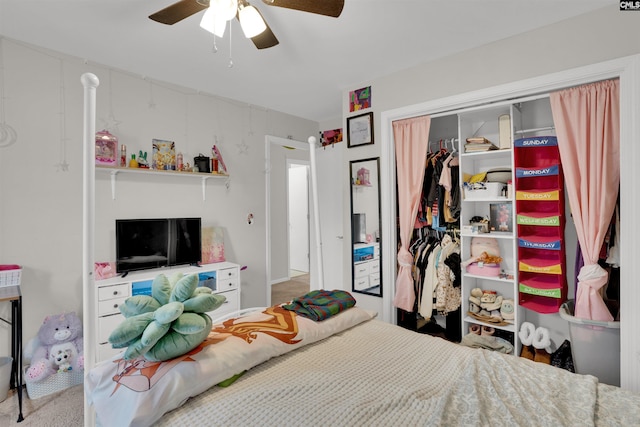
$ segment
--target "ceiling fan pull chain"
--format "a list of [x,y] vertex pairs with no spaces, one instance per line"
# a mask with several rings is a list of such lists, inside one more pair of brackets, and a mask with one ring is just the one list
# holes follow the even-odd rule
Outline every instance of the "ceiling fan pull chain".
[[217,53],[218,50],[216,42],[217,38],[214,34],[213,40],[214,40],[213,42],[212,53]]

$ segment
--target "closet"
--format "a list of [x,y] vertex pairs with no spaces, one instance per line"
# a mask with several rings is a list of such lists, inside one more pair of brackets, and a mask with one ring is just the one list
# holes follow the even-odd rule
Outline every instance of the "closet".
[[[393,122],[406,119],[429,116],[434,120],[440,117],[453,116],[465,111],[498,108],[517,103],[542,99],[552,92],[603,80],[619,78],[620,84],[620,199],[624,200],[620,205],[619,210],[623,232],[619,233],[619,257],[621,268],[619,272],[619,296],[621,317],[620,326],[620,369],[621,387],[640,392],[640,361],[631,355],[640,354],[640,343],[637,339],[637,330],[640,326],[640,311],[635,309],[640,303],[640,287],[635,286],[635,272],[633,268],[636,259],[640,258],[640,249],[634,243],[640,235],[640,224],[631,220],[625,222],[624,218],[633,218],[640,207],[640,195],[632,183],[640,181],[640,169],[637,164],[640,148],[636,143],[640,138],[640,128],[636,125],[640,113],[640,55],[634,55],[527,79],[396,108],[381,112],[381,175],[382,233],[391,241],[400,242],[396,220],[397,214],[396,159]],[[398,269],[397,247],[386,245],[380,248],[386,265],[383,269],[383,283],[386,288],[380,318],[391,323],[398,323],[399,315],[394,303],[395,282]],[[569,324],[558,319],[557,314],[542,314],[518,307],[516,313],[526,310],[526,318],[552,329],[552,339],[557,346],[561,343],[560,339],[568,335]],[[568,298],[573,298],[572,285],[574,267],[570,257],[575,254],[576,242],[570,240],[570,233],[565,233],[568,276]],[[516,294],[515,280],[513,285],[503,283]],[[462,237],[462,259],[466,254],[465,243]],[[533,128],[533,124],[523,123],[521,129]],[[571,222],[571,212],[566,211],[566,222]],[[522,116],[528,120],[535,118],[535,114]],[[510,119],[515,127],[517,114]],[[461,213],[461,225],[464,221],[465,209]],[[461,169],[465,161],[461,155]],[[517,255],[513,243],[513,253]],[[524,135],[511,135],[519,138]]]
[[[510,342],[516,357],[520,352],[519,326],[525,321],[544,326],[552,331],[553,350],[558,348],[569,335],[567,324],[558,314],[561,303],[574,297],[576,270],[570,267],[576,264],[577,241],[575,226],[565,213],[569,211],[549,96],[541,94],[432,114],[429,130],[429,146],[420,202],[410,249],[414,259],[413,272],[416,301],[413,312],[397,309],[398,324],[408,328],[458,341],[473,330],[491,329],[491,333]],[[459,262],[447,272],[456,280],[443,284],[442,275],[435,274],[442,265],[440,255],[448,244],[454,242]],[[443,303],[437,300],[445,286],[452,286],[460,302],[456,310],[439,310]],[[452,185],[460,191],[456,198],[439,177],[444,171],[457,173]]]

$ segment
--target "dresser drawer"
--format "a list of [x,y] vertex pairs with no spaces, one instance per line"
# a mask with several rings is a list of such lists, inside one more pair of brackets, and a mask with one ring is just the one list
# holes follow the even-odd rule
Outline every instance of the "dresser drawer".
[[238,268],[234,267],[233,268],[229,268],[223,269],[218,270],[217,273],[219,280],[232,279],[237,279],[238,275]]
[[98,318],[98,343],[100,344],[108,342],[108,338],[111,333],[119,324],[125,320],[125,317],[121,314],[112,314],[114,315],[103,316]]
[[359,278],[364,277],[370,274],[370,263],[368,262],[360,262],[362,263],[358,263],[354,264],[354,276],[355,278]]
[[379,274],[380,270],[380,263],[379,258],[378,260],[374,260],[369,262],[370,266],[370,274]]
[[232,290],[234,291],[222,292],[218,293],[226,297],[226,301],[217,309],[211,312],[206,313],[212,318],[210,319],[214,320],[239,309],[239,290]]
[[369,282],[369,276],[365,276],[363,277],[359,277],[354,279],[354,290],[362,290],[366,289],[370,287]]
[[120,313],[119,308],[120,305],[123,304],[128,297],[119,297],[121,298],[116,298],[104,301],[99,301],[98,306],[98,315],[101,316]]
[[371,274],[369,277],[369,287],[373,287],[381,285],[380,284],[380,278],[379,274]]
[[225,269],[217,270],[217,291],[222,292],[238,288],[239,277],[238,268],[229,268]]
[[130,288],[129,284],[125,283],[126,284],[120,284],[100,287],[98,290],[98,301],[103,301],[130,296]]

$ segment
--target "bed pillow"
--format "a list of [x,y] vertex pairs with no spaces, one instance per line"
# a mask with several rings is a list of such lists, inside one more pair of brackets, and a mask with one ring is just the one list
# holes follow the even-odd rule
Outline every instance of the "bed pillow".
[[190,352],[174,359],[162,362],[154,362],[139,358],[128,361],[119,355],[101,363],[89,371],[85,384],[85,392],[88,402],[94,406],[99,425],[109,426],[116,425],[147,426],[158,420],[163,414],[182,405],[187,399],[200,393],[271,358],[323,339],[375,317],[375,312],[353,307],[318,323],[277,305],[239,318],[233,318],[213,326],[210,334],[200,345]]

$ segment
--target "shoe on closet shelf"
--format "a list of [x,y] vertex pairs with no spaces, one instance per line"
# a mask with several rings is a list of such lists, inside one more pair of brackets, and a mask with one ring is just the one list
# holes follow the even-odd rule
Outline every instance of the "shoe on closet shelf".
[[535,349],[533,346],[533,341],[536,329],[532,323],[528,322],[523,322],[518,333],[522,346],[520,357],[522,357],[530,360],[534,360],[535,354]]
[[550,334],[548,329],[542,327],[538,327],[535,332],[533,340],[533,347],[535,348],[535,352],[534,361],[547,364],[551,363],[551,346]]
[[481,326],[477,324],[471,324],[469,327],[469,333],[477,335],[481,335]]
[[495,328],[488,326],[482,326],[481,335],[484,336],[493,336],[495,333]]

